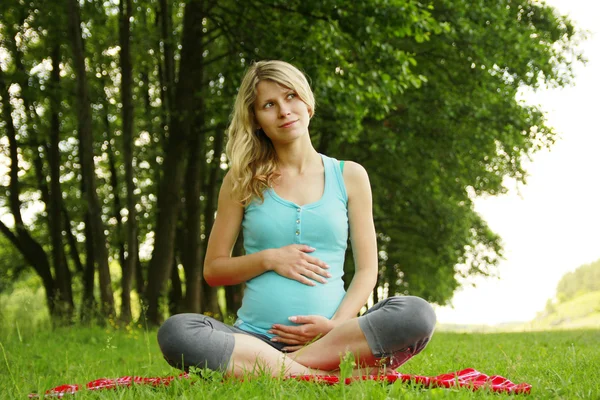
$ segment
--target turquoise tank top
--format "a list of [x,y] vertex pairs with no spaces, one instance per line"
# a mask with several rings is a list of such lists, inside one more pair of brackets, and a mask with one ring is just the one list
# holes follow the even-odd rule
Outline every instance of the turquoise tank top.
[[315,282],[316,286],[309,286],[282,276],[273,271],[266,272],[246,282],[242,303],[235,326],[246,331],[262,334],[271,337],[267,332],[273,324],[294,325],[287,317],[297,315],[320,315],[331,319],[344,297],[343,267],[348,237],[347,195],[340,166],[336,159],[321,155],[325,172],[325,184],[323,196],[316,202],[300,206],[278,196],[272,188],[265,190],[263,203],[255,199],[245,209],[242,225],[245,251],[250,254],[266,249],[277,248],[292,244],[304,244],[317,249],[311,255],[327,263],[331,276],[326,284]]

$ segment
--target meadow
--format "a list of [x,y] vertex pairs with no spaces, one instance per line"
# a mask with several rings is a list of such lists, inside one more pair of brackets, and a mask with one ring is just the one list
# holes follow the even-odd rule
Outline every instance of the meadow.
[[[437,332],[430,344],[423,352],[400,368],[401,372],[409,374],[436,375],[471,367],[489,375],[501,375],[517,383],[527,382],[534,387],[529,395],[496,394],[488,390],[472,391],[468,389],[427,388],[409,383],[386,384],[373,381],[334,386],[261,377],[248,381],[223,380],[219,374],[204,374],[184,380],[176,380],[166,387],[136,386],[114,390],[84,391],[64,397],[78,399],[200,399],[260,399],[264,398],[289,399],[337,398],[344,399],[476,399],[485,398],[578,399],[600,399],[600,332],[592,330],[572,330],[516,333],[461,333]],[[101,327],[79,327],[24,329],[16,323],[0,328],[0,387],[2,399],[26,399],[29,393],[39,393],[62,384],[83,384],[96,379],[134,375],[150,377],[178,375],[179,371],[170,367],[163,359],[156,343],[156,331],[138,325],[120,329]]]

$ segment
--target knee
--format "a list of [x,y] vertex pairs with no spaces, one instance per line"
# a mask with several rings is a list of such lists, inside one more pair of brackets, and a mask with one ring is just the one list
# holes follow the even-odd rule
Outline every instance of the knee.
[[178,314],[172,316],[165,321],[160,327],[157,333],[157,339],[160,347],[163,348],[163,346],[169,346],[173,343],[177,343],[180,335],[185,331],[185,319],[183,314]]
[[167,319],[159,329],[157,333],[157,341],[165,359],[169,364],[177,368],[182,368],[182,359],[186,348],[186,344],[189,340],[188,333],[187,319],[185,314],[177,314]]
[[397,316],[405,322],[404,326],[409,326],[411,335],[415,340],[429,339],[434,331],[436,323],[436,316],[433,307],[425,300],[419,297],[413,296],[396,296],[391,299],[391,301],[399,303],[399,308],[401,315]]

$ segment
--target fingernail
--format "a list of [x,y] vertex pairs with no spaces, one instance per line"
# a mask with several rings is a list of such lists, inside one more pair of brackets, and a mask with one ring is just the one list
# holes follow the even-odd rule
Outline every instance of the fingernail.
[[329,268],[331,267],[327,264],[325,264],[325,268]]
[[278,339],[274,338],[272,338],[271,341],[274,342],[278,342]]
[[269,330],[268,329],[267,333],[272,334],[273,334],[273,331]]
[[327,278],[328,277],[329,277],[333,276],[329,273],[326,273]]
[[297,319],[296,316],[292,316],[287,319],[291,320],[289,321],[296,322]]
[[312,251],[316,250],[316,248],[309,246],[309,249]]

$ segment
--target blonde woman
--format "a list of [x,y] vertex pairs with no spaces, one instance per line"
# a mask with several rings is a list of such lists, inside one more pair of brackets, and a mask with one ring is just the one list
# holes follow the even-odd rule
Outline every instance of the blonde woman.
[[[377,273],[377,244],[372,212],[372,196],[367,172],[361,165],[349,161],[344,163],[318,153],[312,145],[309,133],[309,123],[315,112],[315,99],[306,78],[296,67],[281,61],[261,61],[252,65],[244,77],[236,100],[228,133],[227,153],[232,165],[221,186],[216,219],[209,239],[203,277],[213,286],[247,283],[235,326],[229,326],[204,315],[194,314],[178,314],[168,319],[158,332],[158,341],[165,358],[171,365],[185,369],[190,366],[205,367],[237,376],[267,371],[273,374],[330,374],[339,369],[340,356],[350,350],[362,367],[383,367],[396,368],[423,349],[432,335],[436,319],[432,308],[425,300],[410,296],[392,297],[378,303],[361,316],[357,316],[375,286]],[[356,268],[350,287],[345,292],[342,277],[348,236],[350,237]],[[246,255],[232,258],[231,251],[242,228]]]

